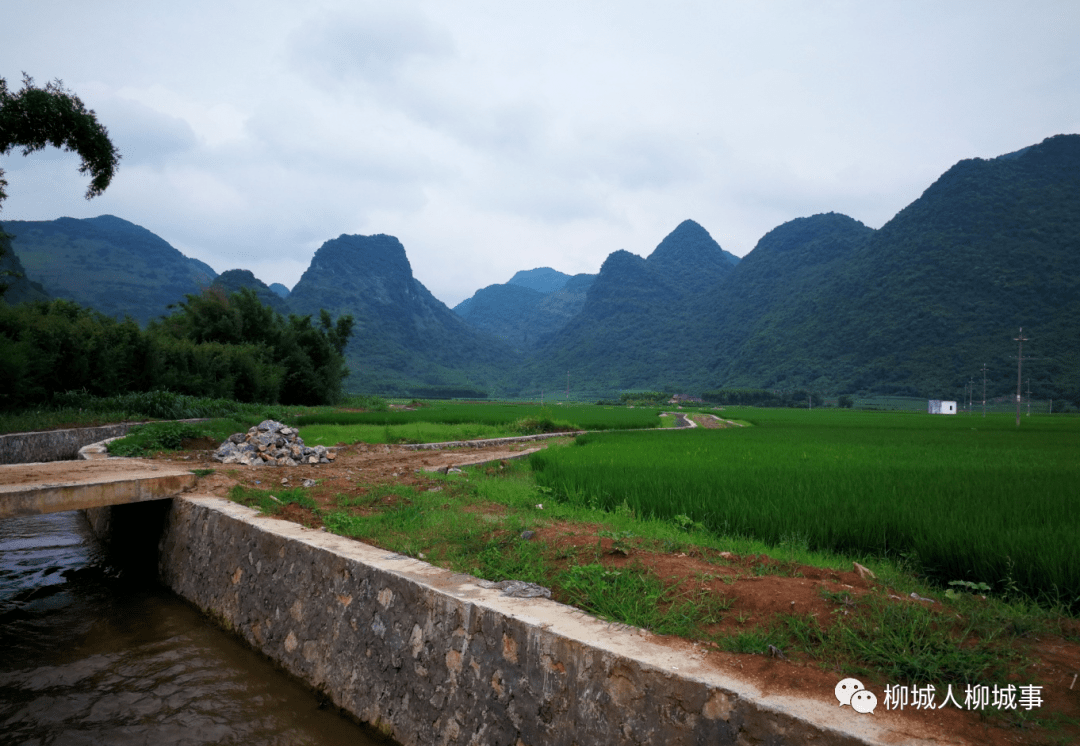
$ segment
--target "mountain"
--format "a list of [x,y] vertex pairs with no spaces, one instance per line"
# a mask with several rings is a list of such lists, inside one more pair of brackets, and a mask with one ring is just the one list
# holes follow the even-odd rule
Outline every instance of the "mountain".
[[729,387],[781,389],[807,388],[828,393],[882,393],[959,399],[986,362],[989,396],[1015,393],[1016,337],[1022,325],[1025,336],[1025,384],[1037,398],[1067,398],[1080,402],[1080,227],[1080,135],[1062,135],[998,158],[961,160],[878,231],[834,212],[796,219],[771,230],[742,261],[734,262],[696,222],[684,221],[644,260],[621,250],[609,256],[578,314],[531,353],[521,376],[522,390],[563,388],[569,370],[572,388],[582,394],[660,388],[690,392]]
[[577,376],[578,389],[608,392],[619,389],[698,387],[704,378],[705,359],[700,348],[708,343],[709,331],[697,322],[701,305],[732,272],[739,259],[725,252],[698,223],[688,219],[675,228],[646,259],[621,249],[608,256],[586,293],[585,301],[578,314],[557,332],[543,340],[520,377],[527,389],[549,389],[565,379],[567,371]]
[[221,288],[227,295],[237,292],[244,287],[252,289],[263,304],[269,306],[282,315],[288,315],[290,311],[289,304],[271,288],[254,276],[251,271],[242,269],[235,269],[225,271],[215,278],[211,286]]
[[26,277],[25,269],[13,249],[8,235],[4,233],[2,224],[0,224],[0,286],[7,287],[0,295],[0,299],[12,305],[24,302],[29,302],[49,299],[49,295],[40,283],[35,282]]
[[545,297],[544,293],[526,286],[508,283],[491,285],[477,291],[474,295],[453,308],[454,312],[475,328],[489,333],[519,350],[528,348],[535,340],[538,328],[546,328],[547,319],[541,319],[540,305]]
[[662,241],[646,260],[652,268],[665,277],[674,280],[679,287],[690,293],[706,291],[729,274],[733,267],[739,263],[739,258],[723,250],[703,227],[692,220],[685,220]]
[[[1036,358],[1024,367],[1034,397],[1080,399],[1080,378],[1074,361],[1080,356],[1080,135],[1060,135],[1003,157],[961,161],[947,171],[918,198],[877,231],[863,230],[838,217],[815,220],[806,232],[790,224],[791,249],[802,270],[776,273],[789,263],[782,249],[784,234],[766,236],[740,264],[711,313],[710,323],[733,344],[717,351],[709,366],[717,383],[789,388],[811,385],[830,391],[873,392],[956,398],[985,362],[991,396],[1016,392],[1016,337],[1021,326],[1030,340],[1023,352]],[[775,274],[768,282],[747,276],[771,266]],[[806,257],[821,254],[818,268],[805,265]]]
[[544,294],[562,289],[571,276],[547,267],[543,267],[530,270],[524,270],[517,272],[506,284],[529,288]]
[[[851,350],[833,347],[836,331],[827,329],[836,313],[835,305],[844,303],[845,293],[857,279],[849,279],[847,269],[874,234],[874,230],[847,216],[831,213],[792,220],[768,232],[734,269],[720,293],[715,294],[702,308],[702,321],[715,331],[709,347],[715,354],[708,367],[716,387],[750,387],[757,388],[826,386],[831,392],[830,376],[845,375],[839,371],[852,363]],[[831,363],[823,368],[815,356],[812,364],[803,359],[815,351],[826,352]],[[810,334],[814,337],[810,350],[803,349]]]
[[184,300],[185,294],[198,293],[217,276],[208,265],[187,257],[150,231],[114,216],[104,215],[87,219],[60,218],[52,221],[4,221],[4,229],[13,236],[12,246],[30,279],[38,281],[51,296],[73,300],[118,318],[128,315],[143,324],[168,312],[167,306]]
[[532,349],[543,340],[560,329],[582,309],[586,293],[596,276],[587,274],[571,276],[546,268],[517,272],[508,283],[487,286],[453,308],[454,312],[475,328],[488,333],[508,343],[512,348],[522,351]]
[[268,288],[281,298],[288,298],[290,291],[286,286],[280,283],[271,283]]
[[488,390],[517,366],[519,359],[504,342],[473,328],[438,300],[414,277],[402,243],[390,235],[343,235],[322,244],[287,301],[297,313],[317,315],[323,307],[335,317],[348,313],[355,319],[354,335],[345,352],[352,374],[347,384],[352,390],[413,392],[421,389],[473,391]]
[[1080,408],[1080,198],[1080,135],[1061,135],[997,158],[963,160],[946,171],[917,199],[877,230],[836,212],[797,218],[770,230],[741,261],[724,251],[697,222],[683,221],[645,258],[620,250],[608,256],[597,275],[569,276],[546,267],[519,272],[507,283],[486,287],[451,311],[414,278],[404,247],[393,236],[341,236],[325,243],[286,300],[243,269],[217,275],[206,265],[187,258],[152,233],[116,217],[4,223],[27,276],[54,296],[72,298],[107,313],[145,320],[213,280],[222,288],[252,287],[269,304],[302,314],[353,314],[357,327],[347,352],[352,373],[347,389],[396,395],[533,395],[565,389],[568,371],[572,396],[606,398],[628,388],[693,393],[720,388],[810,389],[824,394],[898,394],[957,399],[986,363],[989,397],[1015,393],[1017,334],[1024,329],[1024,388],[1039,398],[1068,399]]

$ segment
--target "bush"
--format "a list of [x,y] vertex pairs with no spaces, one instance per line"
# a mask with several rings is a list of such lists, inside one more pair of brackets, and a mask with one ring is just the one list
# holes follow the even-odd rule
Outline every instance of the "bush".
[[578,430],[577,426],[569,422],[552,420],[548,415],[536,417],[527,417],[519,419],[513,423],[513,429],[523,435],[528,435],[559,432],[569,432]]
[[180,448],[184,440],[203,437],[206,433],[199,427],[190,423],[174,422],[161,422],[137,426],[132,429],[126,437],[110,442],[108,448],[110,455],[132,457],[148,455],[160,450],[174,450]]

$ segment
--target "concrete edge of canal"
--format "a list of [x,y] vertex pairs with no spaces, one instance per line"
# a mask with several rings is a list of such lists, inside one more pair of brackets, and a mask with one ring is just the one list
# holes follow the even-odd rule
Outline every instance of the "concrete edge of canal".
[[873,716],[852,717],[850,708],[796,697],[765,695],[753,685],[705,665],[703,654],[690,644],[673,647],[642,630],[610,624],[548,599],[507,597],[477,580],[338,536],[272,518],[218,497],[191,495],[175,498],[165,515],[160,544],[159,573],[169,587],[349,713],[405,745],[434,744],[872,744],[925,743]]

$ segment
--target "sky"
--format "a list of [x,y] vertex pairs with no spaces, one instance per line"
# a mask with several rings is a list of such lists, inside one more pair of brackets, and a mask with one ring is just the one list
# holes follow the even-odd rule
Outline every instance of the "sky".
[[4,0],[0,28],[0,75],[16,90],[25,71],[40,85],[58,78],[95,111],[122,155],[119,172],[105,194],[87,202],[77,155],[52,149],[25,157],[17,149],[0,158],[10,184],[0,220],[44,220],[112,214],[143,226],[216,270],[251,269],[263,282],[294,286],[321,244],[342,234],[391,234],[401,239],[417,279],[449,307],[520,270],[548,266],[569,274],[598,271],[607,255],[621,248],[646,257],[683,219],[695,219],[726,251],[744,257],[765,233],[788,220],[837,211],[878,229],[960,159],[997,157],[1058,134],[1080,132],[1080,1],[931,0],[712,2],[609,0],[308,1],[75,2],[71,0]]

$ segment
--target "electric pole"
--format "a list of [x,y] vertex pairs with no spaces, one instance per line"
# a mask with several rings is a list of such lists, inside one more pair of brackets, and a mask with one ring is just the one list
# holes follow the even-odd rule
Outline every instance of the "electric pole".
[[982,408],[982,415],[985,419],[986,413],[986,377],[987,367],[985,363],[982,368],[983,376],[983,385]]
[[1019,336],[1013,340],[1018,342],[1018,371],[1016,401],[1016,426],[1019,427],[1020,423],[1020,419],[1022,392],[1022,380],[1021,376],[1023,355],[1022,357],[1022,342],[1029,339],[1022,336],[1022,327],[1020,327]]

